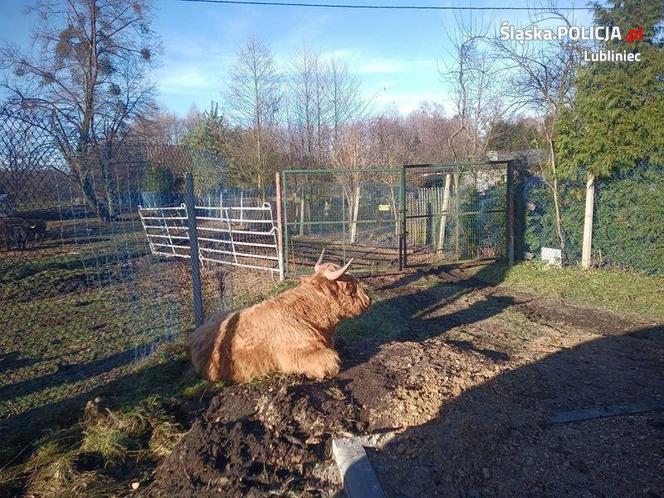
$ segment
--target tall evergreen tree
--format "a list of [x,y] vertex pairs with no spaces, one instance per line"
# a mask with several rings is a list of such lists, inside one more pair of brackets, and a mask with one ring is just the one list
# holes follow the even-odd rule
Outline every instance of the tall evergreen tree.
[[579,68],[574,99],[571,107],[564,110],[558,122],[558,148],[562,163],[570,173],[580,168],[586,172],[587,180],[583,265],[589,266],[595,178],[608,176],[617,169],[629,169],[644,161],[664,163],[664,55],[664,4],[659,0],[610,0],[608,6],[594,5],[595,25],[619,26],[623,37],[632,29],[643,29],[643,41],[614,40],[601,43],[596,49],[640,54],[640,61],[626,62],[592,62]]
[[576,92],[572,108],[566,110],[560,122],[558,146],[562,157],[568,167],[582,167],[597,176],[605,176],[618,168],[630,168],[643,159],[664,163],[664,56],[664,4],[659,0],[611,0],[610,7],[595,6],[595,21],[597,25],[619,26],[623,35],[641,25],[644,29],[644,39],[631,44],[626,41],[612,41],[602,44],[601,49],[641,53],[641,60],[632,62],[593,62],[579,69]]

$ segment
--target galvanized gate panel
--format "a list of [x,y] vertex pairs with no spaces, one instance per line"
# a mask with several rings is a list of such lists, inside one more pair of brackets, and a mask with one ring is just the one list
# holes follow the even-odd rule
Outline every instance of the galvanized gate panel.
[[403,267],[461,262],[471,260],[507,258],[508,234],[507,212],[508,200],[508,166],[505,162],[476,164],[404,165],[403,172],[405,187],[402,194],[402,229],[401,260]]
[[282,196],[284,223],[284,250],[287,269],[292,275],[310,272],[322,249],[326,249],[326,260],[342,264],[351,258],[355,258],[354,271],[372,271],[382,268],[393,268],[398,260],[400,233],[400,170],[396,168],[368,168],[361,169],[287,170],[282,173]]

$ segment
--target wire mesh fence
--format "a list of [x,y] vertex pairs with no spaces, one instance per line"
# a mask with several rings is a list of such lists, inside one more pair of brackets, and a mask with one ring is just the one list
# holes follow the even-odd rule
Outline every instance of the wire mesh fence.
[[[429,165],[414,167],[284,171],[282,176],[283,248],[279,247],[277,208],[279,197],[274,187],[253,191],[228,184],[228,165],[222,158],[184,147],[128,140],[120,144],[92,145],[73,152],[61,149],[39,128],[11,115],[0,114],[0,319],[6,333],[0,339],[0,418],[84,392],[123,373],[160,344],[180,336],[195,325],[192,232],[196,235],[202,303],[205,314],[255,302],[277,283],[285,269],[292,275],[309,271],[324,247],[329,261],[341,263],[355,257],[357,271],[372,272],[397,269],[402,252],[410,264],[436,264],[477,259],[499,259],[508,257],[509,185],[506,164]],[[593,254],[596,264],[634,268],[656,274],[664,274],[664,169],[644,164],[597,182]],[[559,218],[549,182],[523,167],[517,181],[516,251],[527,259],[539,259],[546,250],[560,251],[563,262],[576,263],[581,255],[584,183],[582,177],[559,182]],[[190,199],[183,178],[192,176]]]
[[[664,274],[664,167],[643,163],[633,168],[615,172],[610,176],[596,180],[593,225],[592,258],[594,266],[632,269],[654,274]],[[542,253],[550,249],[560,251],[562,263],[575,265],[581,261],[586,183],[583,173],[579,172],[578,177],[566,178],[558,182],[559,222],[556,212],[552,183],[541,176],[526,173],[522,183],[521,201],[524,207],[521,223],[524,227],[523,243],[525,259],[541,259]]]
[[289,170],[283,172],[283,194],[285,225],[286,260],[289,271],[296,273],[307,269],[315,260],[323,247],[329,257],[342,263],[354,257],[356,271],[374,271],[398,268],[402,251],[410,265],[459,262],[470,259],[497,259],[505,256],[506,212],[506,163],[494,164],[434,165],[408,165],[401,168],[335,169],[319,170]]
[[414,165],[405,167],[405,240],[407,260],[412,264],[447,263],[481,259],[498,259],[506,257],[507,203],[507,163],[479,163],[475,164],[436,165]]
[[374,271],[397,264],[400,232],[400,169],[390,168],[369,168],[365,169],[291,170],[283,172],[284,236],[286,266],[291,274],[309,271],[324,247],[329,261],[343,263],[354,257],[354,271]]
[[[200,195],[221,185],[227,175],[226,163],[217,157],[184,147],[128,142],[110,147],[91,146],[68,155],[54,144],[38,128],[27,126],[20,119],[3,115],[0,128],[0,320],[5,332],[0,339],[0,365],[4,374],[0,377],[0,418],[82,393],[127,371],[136,360],[154,351],[161,343],[175,339],[193,327],[191,264],[186,259],[167,257],[154,250],[154,241],[147,238],[138,208],[146,201],[167,210],[182,198],[182,174],[192,172]],[[223,265],[206,265],[202,270],[202,296],[207,313],[233,306],[233,274]]]

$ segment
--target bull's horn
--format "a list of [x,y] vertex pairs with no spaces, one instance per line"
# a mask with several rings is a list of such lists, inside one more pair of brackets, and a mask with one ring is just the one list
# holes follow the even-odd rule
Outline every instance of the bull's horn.
[[336,280],[346,273],[346,272],[350,266],[353,261],[352,257],[343,267],[337,270],[330,270],[326,271],[324,275],[327,279],[332,281]]
[[318,272],[322,263],[325,251],[324,247],[323,249],[318,260],[315,265],[314,270],[314,272]]

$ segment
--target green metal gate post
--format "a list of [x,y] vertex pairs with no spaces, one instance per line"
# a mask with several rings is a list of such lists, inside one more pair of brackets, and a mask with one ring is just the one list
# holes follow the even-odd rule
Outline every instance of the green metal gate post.
[[514,263],[515,244],[514,235],[514,164],[512,160],[507,161],[506,174],[506,246],[506,253],[508,264],[511,267]]
[[401,224],[400,247],[399,268],[401,272],[407,265],[407,222],[406,218],[407,214],[406,201],[406,165],[404,164],[401,169],[400,176],[400,188],[401,210],[402,223]]

